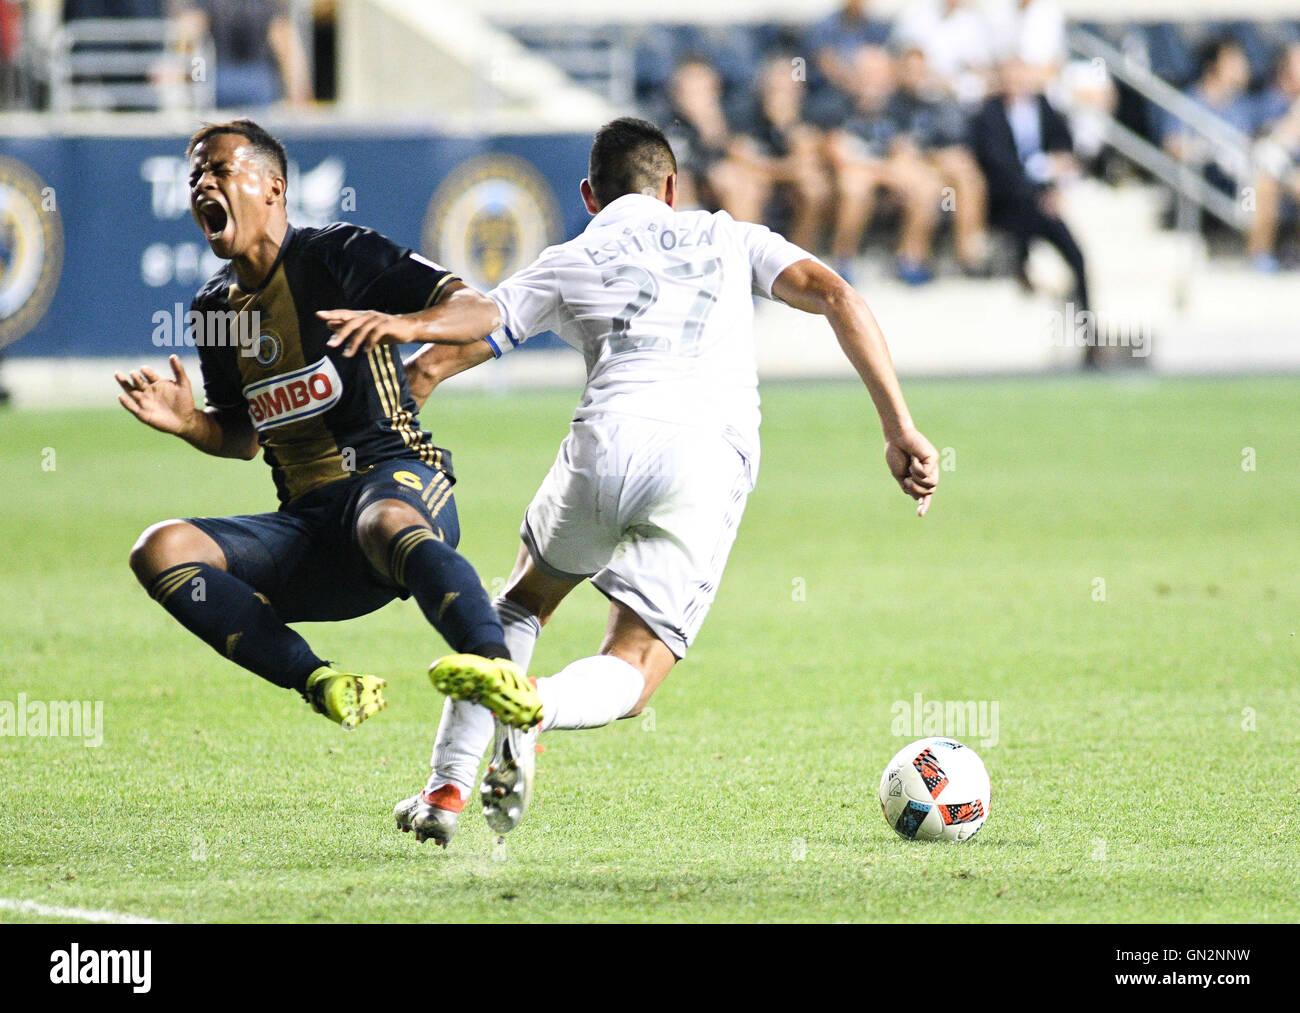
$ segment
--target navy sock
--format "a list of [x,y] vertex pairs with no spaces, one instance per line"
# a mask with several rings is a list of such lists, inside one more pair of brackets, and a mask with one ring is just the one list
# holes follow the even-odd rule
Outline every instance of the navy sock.
[[148,588],[150,595],[187,629],[225,657],[278,686],[305,692],[307,676],[326,663],[314,654],[304,639],[284,624],[264,596],[236,577],[206,564],[192,563],[172,567],[157,576]]
[[427,527],[411,526],[397,533],[389,545],[389,567],[392,578],[411,593],[428,620],[456,652],[476,654],[484,657],[509,659],[510,655],[504,644],[504,631],[488,596],[471,564]]

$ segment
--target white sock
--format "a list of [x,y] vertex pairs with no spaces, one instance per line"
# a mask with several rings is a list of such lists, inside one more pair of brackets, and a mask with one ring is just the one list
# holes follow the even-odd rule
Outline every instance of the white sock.
[[[448,783],[456,784],[463,799],[469,796],[482,757],[491,744],[494,728],[493,714],[482,705],[448,699],[444,704],[431,760],[432,771],[426,790],[431,792]],[[502,597],[493,602],[505,633],[504,642],[514,661],[526,672],[541,628],[539,620],[520,605]]]
[[633,709],[644,689],[645,683],[642,673],[629,663],[611,655],[601,655],[578,660],[555,675],[537,680],[537,689],[543,704],[542,730],[590,728],[602,726],[623,717]]
[[522,606],[504,597],[499,597],[493,603],[504,630],[504,643],[511,655],[511,660],[526,673],[530,665],[535,645],[541,631],[541,625],[538,618]]
[[445,699],[431,760],[432,771],[425,790],[432,792],[450,782],[459,789],[463,800],[469,796],[483,755],[490,745],[494,730],[493,713],[481,704]]

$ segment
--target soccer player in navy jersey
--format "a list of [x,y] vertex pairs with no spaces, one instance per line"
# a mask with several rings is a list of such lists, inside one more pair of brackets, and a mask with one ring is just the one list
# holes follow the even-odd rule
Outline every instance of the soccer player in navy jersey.
[[189,142],[191,213],[213,251],[227,262],[195,297],[189,320],[196,337],[207,405],[199,410],[180,359],[171,357],[171,378],[147,368],[117,376],[121,405],[142,422],[214,456],[251,460],[260,450],[270,468],[281,506],[273,512],[234,517],[196,517],[155,523],[139,537],[129,561],[142,586],[183,626],[230,660],[278,686],[298,691],[317,710],[349,730],[384,707],[384,679],[340,671],[319,657],[288,622],[345,620],[374,611],[396,598],[412,597],[454,651],[510,664],[501,624],[473,567],[454,550],[459,538],[451,455],[422,430],[400,358],[386,345],[356,355],[337,344],[318,310],[342,307],[410,314],[436,305],[491,304],[446,270],[371,230],[341,222],[317,229],[290,226],[286,211],[287,161],[283,145],[252,121],[241,120],[203,127]]

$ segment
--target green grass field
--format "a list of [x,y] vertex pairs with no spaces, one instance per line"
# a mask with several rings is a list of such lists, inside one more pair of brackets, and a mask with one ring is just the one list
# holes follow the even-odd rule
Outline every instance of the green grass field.
[[[389,679],[390,709],[348,736],[297,700],[223,661],[179,628],[132,582],[125,555],[142,527],[165,516],[269,510],[274,498],[265,466],[206,459],[115,410],[0,416],[0,466],[6,479],[0,561],[0,699],[103,701],[104,744],[94,749],[73,738],[0,737],[0,898],[182,921],[557,920],[1293,921],[1300,917],[1300,645],[1300,380],[1130,381],[1061,380],[910,383],[912,410],[949,465],[930,515],[921,522],[887,476],[867,397],[852,385],[768,387],[763,469],[716,605],[692,654],[653,700],[653,713],[603,730],[546,735],[534,812],[502,847],[469,809],[451,851],[418,845],[391,827],[392,802],[422,785],[440,702],[423,672],[444,647],[410,602],[351,623],[302,628],[319,653]],[[518,520],[566,428],[573,392],[510,396],[447,394],[425,416],[440,442],[455,449],[465,553],[497,588],[515,557]],[[997,704],[997,743],[966,734],[993,774],[993,817],[974,842],[957,846],[904,843],[882,821],[875,795],[882,768],[911,735],[890,726],[917,692],[926,700]],[[533,672],[553,670],[597,646],[605,600],[581,588],[540,641]],[[8,906],[0,920],[33,918]]]

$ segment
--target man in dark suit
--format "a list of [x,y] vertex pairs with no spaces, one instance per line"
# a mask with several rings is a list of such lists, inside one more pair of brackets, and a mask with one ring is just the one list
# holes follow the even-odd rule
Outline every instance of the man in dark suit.
[[[1090,310],[1084,255],[1060,214],[1059,179],[1076,171],[1069,127],[1065,119],[1035,86],[1032,70],[1019,58],[1011,58],[1001,67],[1001,91],[988,99],[970,122],[970,144],[988,181],[990,222],[1015,236],[1018,271],[1023,284],[1029,285],[1025,269],[1031,239],[1043,238],[1059,251],[1075,276],[1074,304],[1079,312]],[[1093,364],[1096,346],[1087,346],[1084,364]]]

